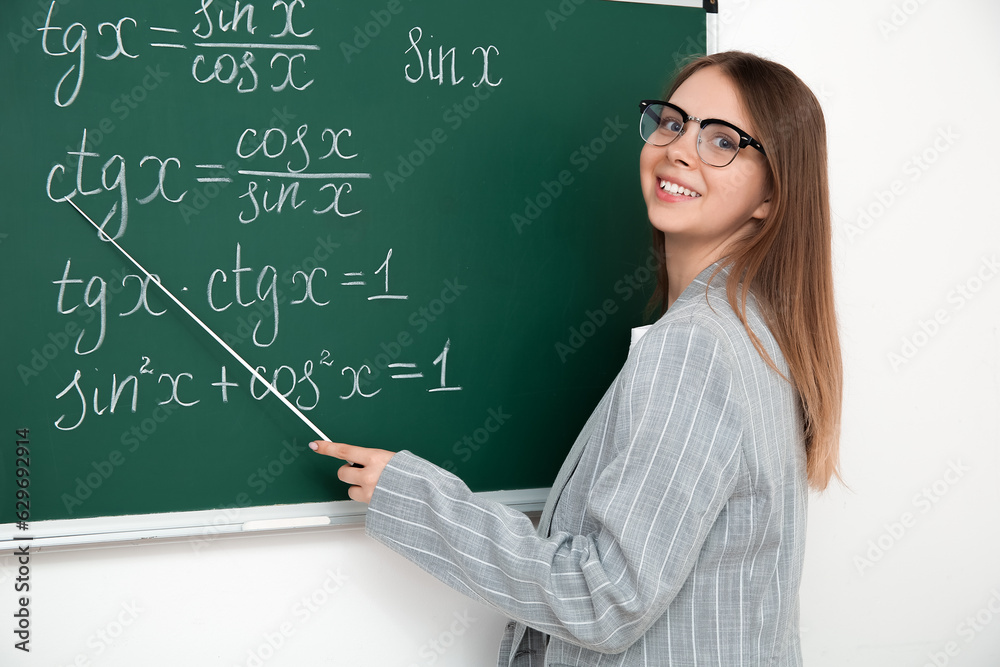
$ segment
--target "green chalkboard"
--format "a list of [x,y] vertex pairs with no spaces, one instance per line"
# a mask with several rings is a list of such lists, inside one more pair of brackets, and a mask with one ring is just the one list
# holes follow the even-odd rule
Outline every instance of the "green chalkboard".
[[[18,475],[29,476],[31,521],[346,500],[332,460],[317,458],[304,448],[315,435],[91,227],[65,199],[70,198],[199,317],[334,439],[395,450],[406,448],[458,473],[476,491],[548,487],[578,430],[620,366],[651,290],[649,232],[637,179],[637,100],[659,95],[680,60],[704,47],[706,14],[701,9],[591,0],[255,2],[225,0],[58,2],[23,0],[0,7],[0,140],[4,211],[0,225],[0,271],[3,286],[0,523],[13,523]],[[18,440],[26,440],[31,463],[16,460]]]

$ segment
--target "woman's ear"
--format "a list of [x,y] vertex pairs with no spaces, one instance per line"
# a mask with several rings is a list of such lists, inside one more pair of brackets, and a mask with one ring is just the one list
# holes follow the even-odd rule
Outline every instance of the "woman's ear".
[[764,199],[754,211],[751,217],[759,220],[763,220],[769,215],[771,204],[770,205],[771,200],[770,197]]
[[763,199],[762,201],[754,212],[752,217],[761,220],[766,219],[770,213],[771,205],[771,201],[774,196],[774,184],[772,178],[768,177],[763,189]]

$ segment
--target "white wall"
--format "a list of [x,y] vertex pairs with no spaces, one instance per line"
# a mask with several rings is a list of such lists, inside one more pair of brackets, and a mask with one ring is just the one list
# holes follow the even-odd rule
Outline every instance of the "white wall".
[[849,486],[812,498],[804,583],[801,591],[804,656],[807,665],[995,667],[1000,664],[1000,527],[994,511],[1000,504],[998,328],[1000,324],[1000,220],[993,199],[1000,175],[990,124],[1000,117],[1000,4],[983,0],[892,0],[809,3],[784,0],[722,0],[737,9],[722,30],[721,48],[743,48],[767,54],[790,66],[822,97],[828,125],[835,232],[836,285],[846,370],[846,397],[842,443],[844,473]]
[[[850,491],[839,487],[811,499],[807,560],[801,597],[804,656],[807,667],[873,666],[995,667],[1000,661],[1000,533],[994,511],[1000,504],[998,328],[1000,324],[1000,278],[993,280],[1000,241],[997,207],[989,200],[1000,188],[1000,92],[1000,5],[986,0],[896,0],[817,2],[786,0],[722,0],[721,47],[751,50],[790,65],[819,94],[826,110],[830,136],[838,295],[847,377],[842,463]],[[456,594],[354,529],[219,538],[197,551],[188,540],[37,554],[32,562],[33,653],[26,657],[11,650],[12,603],[4,602],[0,663],[21,665],[229,665],[382,667],[491,665],[504,618]],[[10,557],[0,559],[0,589],[9,601],[13,574]]]

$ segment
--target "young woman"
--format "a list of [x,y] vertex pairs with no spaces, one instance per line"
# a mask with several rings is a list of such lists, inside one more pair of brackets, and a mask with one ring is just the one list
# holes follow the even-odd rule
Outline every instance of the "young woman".
[[455,588],[513,617],[500,646],[500,666],[584,665],[801,665],[798,625],[798,594],[804,551],[807,485],[823,490],[837,469],[842,370],[832,295],[831,239],[824,122],[819,104],[805,85],[785,67],[749,54],[732,52],[703,57],[682,70],[664,101],[642,102],[640,180],[661,261],[655,304],[663,313],[632,349],[620,373],[586,423],[555,482],[537,530],[525,515],[475,497],[457,477],[415,456],[324,442],[313,443],[318,452],[360,464],[338,470],[353,499],[368,503],[366,532]]

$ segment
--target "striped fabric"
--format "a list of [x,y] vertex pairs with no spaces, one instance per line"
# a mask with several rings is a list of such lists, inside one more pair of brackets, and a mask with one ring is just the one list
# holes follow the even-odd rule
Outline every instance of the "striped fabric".
[[[501,641],[498,666],[532,667],[547,665],[800,667],[798,593],[804,549],[807,492],[802,424],[795,390],[763,361],[726,300],[723,271],[707,286],[714,265],[702,272],[633,348],[621,371],[586,423],[556,479],[537,530],[524,514],[474,496],[457,477],[405,451],[393,456],[376,487],[366,518],[366,532],[456,589],[498,609],[513,619]],[[747,305],[751,325],[782,372],[788,374],[778,348],[753,303]]]

